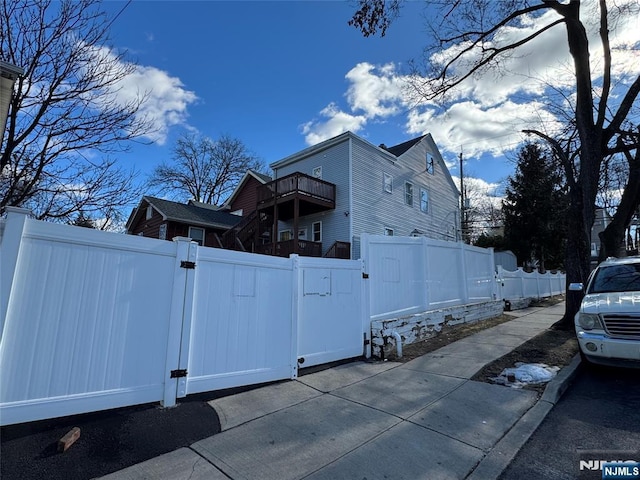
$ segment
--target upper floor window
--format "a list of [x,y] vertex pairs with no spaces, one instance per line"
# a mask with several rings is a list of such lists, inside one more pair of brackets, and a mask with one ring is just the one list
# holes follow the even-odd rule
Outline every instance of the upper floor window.
[[428,213],[429,207],[429,203],[428,192],[426,189],[422,188],[420,190],[420,210],[423,212]]
[[433,156],[427,152],[426,157],[426,172],[433,175],[434,173],[434,166],[435,160]]
[[413,206],[413,184],[406,182],[405,185],[405,204],[409,206]]
[[322,223],[323,222],[319,221],[318,222],[314,222],[312,225],[312,241],[315,242],[321,242],[322,240]]
[[383,187],[384,191],[388,193],[392,193],[393,185],[393,177],[387,173],[383,173]]
[[203,228],[195,227],[189,227],[188,234],[189,238],[196,242],[201,246],[205,245],[204,244],[204,235],[205,233]]
[[322,166],[318,166],[318,167],[313,168],[312,172],[312,176],[319,179],[322,179]]
[[146,220],[148,220],[152,218],[153,212],[153,208],[150,204],[146,209]]
[[164,224],[164,223],[160,225],[159,230],[159,236],[158,238],[162,240],[166,240],[167,232],[167,224]]

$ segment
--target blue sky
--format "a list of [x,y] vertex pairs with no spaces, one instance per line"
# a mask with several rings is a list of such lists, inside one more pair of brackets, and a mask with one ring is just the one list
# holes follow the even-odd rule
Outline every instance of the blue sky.
[[[466,160],[465,174],[479,178],[479,184],[489,192],[500,191],[500,185],[513,170],[514,149],[525,139],[519,130],[534,127],[536,122],[551,126],[555,121],[540,98],[545,88],[516,76],[510,79],[481,78],[464,87],[456,100],[445,111],[432,104],[415,107],[403,97],[400,86],[410,60],[420,58],[426,42],[424,2],[408,2],[384,38],[363,36],[347,23],[355,8],[352,1],[151,1],[133,0],[116,19],[111,28],[112,49],[128,51],[128,57],[139,65],[137,73],[122,91],[151,91],[146,113],[157,122],[158,131],[150,145],[139,145],[120,158],[125,166],[134,165],[144,175],[160,162],[169,160],[174,139],[188,131],[215,138],[224,133],[239,138],[267,164],[349,129],[374,144],[394,145],[430,131],[455,177],[458,173],[457,156],[462,149]],[[560,74],[568,56],[562,28],[540,37],[530,54],[515,60],[512,69],[570,84],[572,76]],[[637,45],[640,27],[637,19],[625,28],[624,42]],[[104,5],[109,13],[117,14],[126,2],[110,1]]]

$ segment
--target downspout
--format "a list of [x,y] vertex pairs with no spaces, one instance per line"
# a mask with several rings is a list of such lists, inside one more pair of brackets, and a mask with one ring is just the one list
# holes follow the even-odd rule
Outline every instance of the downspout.
[[403,353],[402,352],[402,340],[400,334],[395,330],[388,330],[383,333],[386,336],[390,336],[394,338],[395,339],[396,347],[396,354],[397,358],[402,358]]

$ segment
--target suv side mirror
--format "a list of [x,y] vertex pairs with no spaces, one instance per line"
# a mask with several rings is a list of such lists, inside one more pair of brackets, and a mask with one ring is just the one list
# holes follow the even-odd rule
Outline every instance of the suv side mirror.
[[584,287],[583,283],[570,283],[569,286],[569,291],[577,291],[582,292],[584,288]]

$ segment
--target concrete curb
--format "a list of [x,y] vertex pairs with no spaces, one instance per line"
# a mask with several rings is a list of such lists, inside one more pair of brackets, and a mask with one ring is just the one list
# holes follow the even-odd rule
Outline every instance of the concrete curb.
[[579,371],[580,364],[580,357],[578,353],[567,366],[560,370],[558,374],[547,386],[543,394],[533,407],[522,416],[503,438],[499,441],[466,478],[466,480],[478,480],[497,479],[512,461],[520,450],[542,422],[553,407],[559,400]]

